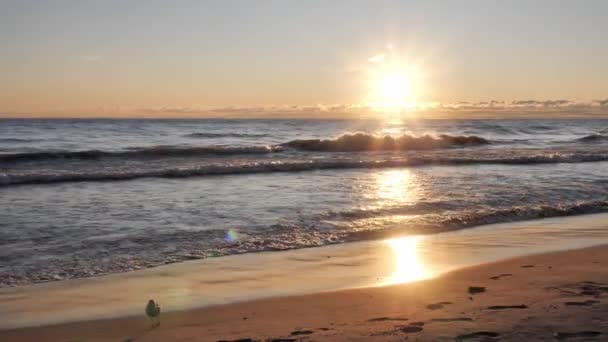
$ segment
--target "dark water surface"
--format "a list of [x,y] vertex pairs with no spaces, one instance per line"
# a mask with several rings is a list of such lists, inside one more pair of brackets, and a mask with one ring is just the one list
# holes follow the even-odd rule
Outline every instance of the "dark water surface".
[[472,227],[476,225],[608,211],[608,120],[428,120],[391,123],[364,121],[280,120],[0,120],[0,287],[124,271],[179,261],[249,252],[310,247],[343,242],[383,238],[398,234],[425,234]]

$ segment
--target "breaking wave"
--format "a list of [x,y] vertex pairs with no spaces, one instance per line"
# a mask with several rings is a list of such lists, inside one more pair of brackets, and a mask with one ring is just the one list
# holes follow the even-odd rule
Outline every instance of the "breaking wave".
[[608,141],[608,136],[604,135],[596,134],[592,134],[575,140],[578,142],[583,142],[588,143],[599,142]]
[[[176,230],[157,235],[144,234],[127,238],[130,251],[160,251],[145,258],[137,257],[124,257],[119,254],[111,256],[103,264],[91,256],[79,255],[77,264],[69,260],[53,263],[50,271],[47,264],[44,269],[31,268],[18,273],[9,274],[0,272],[0,288],[56,280],[88,277],[127,271],[196,259],[248,253],[317,247],[336,243],[383,239],[404,234],[430,234],[469,228],[486,224],[503,223],[545,218],[608,212],[608,201],[590,201],[584,202],[549,205],[519,206],[504,208],[447,213],[442,210],[430,216],[438,216],[437,220],[426,220],[424,215],[410,221],[387,227],[384,223],[379,226],[367,226],[360,230],[349,229],[357,220],[383,213],[371,211],[365,215],[363,211],[358,211],[352,215],[343,212],[339,215],[352,220],[343,227],[337,225],[328,230],[325,221],[317,219],[307,222],[288,222],[275,224],[254,235],[243,234],[238,241],[224,241],[225,231],[218,229],[195,231]],[[86,250],[101,249],[113,250],[119,244],[125,243],[123,237],[117,238],[86,240],[80,241]],[[163,241],[171,241],[176,248],[165,251]],[[200,241],[212,241],[216,243],[201,246]],[[401,208],[406,212],[411,212],[416,206]],[[393,208],[387,215],[396,215],[400,213]],[[61,276],[53,274],[60,271]]]
[[193,138],[255,138],[268,137],[268,134],[241,133],[223,133],[203,132],[195,132],[197,133],[192,133],[184,135],[184,137]]
[[380,136],[362,133],[346,134],[334,139],[322,139],[294,140],[281,145],[299,150],[322,152],[343,152],[366,151],[400,151],[423,150],[454,147],[475,146],[490,144],[490,142],[484,138],[476,136],[458,136],[442,135],[435,137],[428,135],[419,136],[403,135],[398,137],[386,136]]
[[250,174],[281,172],[297,172],[319,170],[346,169],[366,169],[421,166],[430,165],[466,165],[489,164],[512,165],[550,164],[561,163],[576,163],[608,161],[608,152],[606,153],[571,153],[563,154],[555,153],[542,155],[486,158],[440,157],[412,157],[400,159],[367,160],[355,159],[339,159],[292,161],[250,162],[215,164],[175,168],[133,170],[131,171],[113,170],[94,172],[33,173],[27,174],[0,174],[0,186],[5,186],[25,184],[42,184],[68,182],[97,181],[111,181],[130,180],[140,178],[182,178],[208,176]]
[[167,146],[137,147],[125,150],[117,151],[90,150],[76,151],[48,151],[30,152],[0,155],[0,162],[38,161],[64,159],[94,160],[105,158],[155,158],[178,157],[196,157],[210,155],[264,154],[282,151],[286,148],[303,151],[327,152],[356,151],[360,152],[373,151],[397,151],[424,150],[444,148],[482,145],[489,144],[488,140],[475,136],[457,136],[441,135],[437,137],[426,135],[418,137],[407,135],[398,137],[378,136],[361,133],[347,134],[332,140],[295,140],[282,144],[270,146],[224,146],[220,145],[200,146]]

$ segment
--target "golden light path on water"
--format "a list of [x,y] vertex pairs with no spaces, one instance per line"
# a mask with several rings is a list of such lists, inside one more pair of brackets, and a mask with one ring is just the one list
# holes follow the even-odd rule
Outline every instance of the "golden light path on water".
[[[388,276],[381,281],[380,285],[388,285],[409,282],[429,278],[433,275],[430,269],[425,265],[424,260],[420,254],[419,247],[424,240],[424,236],[406,236],[383,241],[388,247],[390,251],[390,258],[387,262],[390,272]],[[376,190],[375,195],[379,201],[380,207],[385,207],[389,208],[396,205],[410,204],[414,204],[418,201],[420,194],[418,180],[415,174],[411,171],[407,169],[392,169],[376,173]]]
[[385,242],[391,249],[393,256],[393,272],[379,285],[387,285],[403,283],[430,278],[432,275],[430,271],[426,268],[423,259],[419,257],[418,248],[418,244],[423,240],[423,236],[410,236],[386,240]]
[[380,202],[381,206],[389,206],[398,203],[408,203],[416,200],[416,178],[409,169],[390,169],[378,172],[375,178],[376,188],[375,195]]

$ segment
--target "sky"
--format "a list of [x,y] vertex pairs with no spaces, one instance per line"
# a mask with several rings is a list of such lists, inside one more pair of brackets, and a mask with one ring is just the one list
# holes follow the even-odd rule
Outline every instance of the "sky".
[[0,113],[26,116],[44,113],[52,115],[88,115],[101,112],[122,115],[164,114],[173,115],[208,113],[213,108],[259,112],[266,108],[326,111],[328,107],[341,111],[367,108],[374,90],[374,78],[379,69],[378,63],[391,63],[390,76],[405,70],[408,75],[408,93],[413,107],[426,104],[440,108],[488,108],[489,101],[498,101],[499,107],[523,108],[522,101],[534,101],[533,108],[556,108],[554,100],[568,100],[557,107],[608,107],[608,46],[606,42],[608,1],[314,1],[178,1],[112,1],[57,1],[0,0]]

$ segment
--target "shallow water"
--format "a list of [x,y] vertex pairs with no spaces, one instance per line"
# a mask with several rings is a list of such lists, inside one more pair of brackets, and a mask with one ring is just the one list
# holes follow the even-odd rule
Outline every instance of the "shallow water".
[[[0,329],[74,321],[118,317],[142,314],[142,307],[150,297],[162,303],[163,312],[239,302],[268,297],[296,295],[353,288],[398,284],[436,277],[459,268],[525,255],[581,248],[608,243],[608,213],[499,224],[429,235],[408,235],[386,240],[346,243],[310,249],[300,249],[281,252],[268,252],[191,261],[137,271],[84,279],[78,279],[26,286],[0,289]],[[561,266],[554,264],[535,267],[553,267],[558,273]],[[497,275],[505,272],[496,268]]]
[[0,120],[0,245],[0,287],[132,270],[179,261],[261,251],[272,251],[384,238],[404,234],[425,234],[468,228],[482,224],[608,211],[608,120],[452,121],[408,121],[388,123],[369,121],[273,120]]

